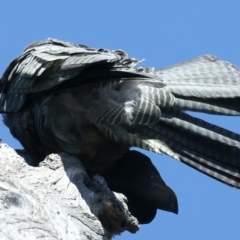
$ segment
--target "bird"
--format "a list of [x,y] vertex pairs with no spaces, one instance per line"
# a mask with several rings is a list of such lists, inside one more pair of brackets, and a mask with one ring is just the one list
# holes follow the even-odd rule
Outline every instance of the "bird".
[[217,115],[240,116],[240,70],[235,66],[212,55],[205,55],[158,70],[136,66],[142,61],[134,58],[129,58],[127,53],[122,50],[110,50],[102,48],[93,48],[80,44],[50,38],[44,41],[38,41],[27,46],[21,55],[12,61],[3,74],[0,83],[0,112],[3,116],[4,122],[14,137],[18,139],[28,154],[35,161],[31,164],[36,166],[48,155],[52,153],[66,152],[81,159],[89,175],[99,174],[103,176],[111,190],[120,192],[126,195],[130,212],[143,224],[150,223],[155,217],[157,209],[178,213],[178,200],[173,190],[165,184],[160,174],[149,158],[140,151],[132,150],[132,146],[160,154],[165,154],[223,183],[235,188],[240,188],[240,135],[191,115],[191,111]]

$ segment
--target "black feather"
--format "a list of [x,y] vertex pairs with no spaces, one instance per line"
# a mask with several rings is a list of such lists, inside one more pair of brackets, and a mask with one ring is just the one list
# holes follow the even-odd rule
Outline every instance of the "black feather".
[[[121,50],[114,51],[103,49],[95,49],[82,45],[65,42],[54,39],[49,39],[44,42],[36,42],[28,46],[20,57],[15,59],[4,72],[0,84],[0,112],[4,114],[4,122],[9,127],[12,134],[21,142],[28,154],[39,162],[47,155],[64,151],[84,159],[84,163],[90,174],[97,173],[104,175],[111,189],[125,193],[129,199],[130,210],[144,223],[150,222],[154,218],[157,208],[177,213],[177,200],[173,191],[165,185],[158,172],[148,158],[137,152],[129,151],[130,147],[135,146],[158,153],[162,152],[222,182],[234,187],[240,188],[240,135],[188,115],[184,110],[202,112],[212,114],[240,116],[240,72],[237,67],[210,55],[205,55],[189,61],[156,71],[150,68],[135,68],[140,60],[129,58],[125,52]],[[148,213],[144,213],[143,209],[148,209]]]

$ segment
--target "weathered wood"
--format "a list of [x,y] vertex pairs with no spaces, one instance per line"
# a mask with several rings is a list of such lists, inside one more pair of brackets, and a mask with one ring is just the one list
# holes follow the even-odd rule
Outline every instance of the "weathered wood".
[[[134,233],[138,230],[138,221],[127,211],[126,199],[123,195],[114,193],[109,190],[106,183],[102,177],[97,174],[92,180],[88,177],[83,166],[78,158],[70,156],[65,153],[59,154],[51,154],[43,161],[39,167],[33,167],[27,164],[31,160],[25,153],[20,151],[18,155],[15,151],[5,144],[0,144],[0,239],[12,239],[16,240],[21,239],[65,239],[69,240],[74,239],[88,240],[91,239],[95,240],[101,239],[108,240],[114,235],[127,230]],[[20,153],[24,158],[19,155]]]

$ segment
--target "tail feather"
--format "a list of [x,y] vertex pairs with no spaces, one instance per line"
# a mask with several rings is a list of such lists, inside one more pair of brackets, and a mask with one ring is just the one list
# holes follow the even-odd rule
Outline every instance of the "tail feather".
[[206,174],[227,184],[235,187],[240,188],[240,149],[237,147],[231,146],[223,142],[220,142],[202,135],[198,133],[193,133],[190,131],[185,130],[177,126],[171,126],[164,122],[160,122],[160,123],[153,126],[135,126],[135,132],[141,132],[141,135],[146,138],[153,139],[157,139],[165,143],[171,150],[177,154],[179,160],[192,167]]
[[230,146],[239,146],[240,144],[240,135],[218,126],[210,123],[198,118],[192,116],[183,112],[175,110],[172,110],[167,113],[163,113],[161,118],[160,119],[161,122],[164,122],[171,126],[180,128],[185,131],[191,132],[193,134],[197,134],[200,136],[204,136],[208,138],[206,139],[212,139],[212,140],[224,143]]
[[187,110],[191,111],[207,113],[211,114],[226,115],[239,116],[240,114],[240,98],[235,98],[221,99],[219,98],[215,99],[211,99],[211,102],[208,98],[207,100],[203,98],[192,98],[194,97],[188,98],[183,98],[181,95],[181,98],[175,98],[175,106],[180,109],[183,110]]
[[[205,55],[158,71],[156,72],[162,77],[162,81],[166,86],[162,86],[162,90],[171,93],[175,99],[174,104],[170,107],[157,105],[161,108],[161,116],[158,123],[146,126],[138,125],[134,125],[131,133],[137,135],[142,139],[137,142],[143,143],[150,141],[155,144],[155,148],[149,148],[147,144],[136,145],[155,152],[161,151],[167,154],[170,153],[177,159],[194,168],[218,180],[235,187],[240,188],[240,135],[191,116],[184,112],[186,110],[214,114],[240,116],[240,72],[238,68],[230,63],[221,60],[211,55]],[[166,145],[168,148],[162,147]],[[166,148],[168,152],[164,151]]]
[[[220,165],[214,166],[205,165],[203,162],[198,162],[196,159],[192,160],[190,160],[189,156],[187,157],[182,156],[181,159],[182,162],[191,167],[211,177],[232,187],[239,188],[240,188],[240,184],[239,181],[240,181],[239,177],[239,173],[236,173],[235,170],[232,172],[231,171],[228,175],[228,171],[225,166],[220,170],[218,169]],[[220,171],[224,168],[224,172]]]
[[135,131],[140,132],[141,130],[141,135],[151,139],[155,138],[163,142],[173,150],[176,153],[181,156],[182,154],[187,157],[187,153],[196,155],[196,159],[202,158],[207,159],[206,164],[213,162],[221,164],[225,164],[234,168],[240,169],[240,161],[238,160],[240,156],[240,149],[236,147],[233,147],[221,142],[216,143],[216,141],[209,139],[198,134],[193,134],[178,128],[175,128],[164,123],[159,124],[154,126],[142,127],[144,126],[135,127]]

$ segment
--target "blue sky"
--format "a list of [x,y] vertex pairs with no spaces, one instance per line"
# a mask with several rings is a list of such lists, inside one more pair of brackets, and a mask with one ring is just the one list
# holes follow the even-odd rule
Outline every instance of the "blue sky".
[[[49,37],[57,38],[96,47],[126,50],[131,57],[147,59],[141,66],[153,66],[157,69],[208,53],[213,54],[240,67],[240,0],[197,0],[193,1],[185,0],[112,1],[108,0],[96,1],[62,1],[58,0],[44,1],[17,1],[9,0],[0,2],[0,75],[11,61],[20,54],[25,46],[36,40],[43,40]],[[166,183],[176,192],[179,202],[179,215],[158,211],[157,217],[151,224],[141,226],[140,231],[134,235],[126,233],[114,239],[135,239],[140,240],[144,239],[193,240],[201,240],[216,239],[220,240],[233,239],[239,239],[240,233],[239,219],[240,215],[240,191],[228,187],[168,157],[147,152],[157,167]],[[199,115],[210,121],[234,131],[240,133],[240,117],[213,117],[206,115]],[[19,148],[21,144],[14,140],[4,125],[0,122],[0,136],[4,142],[15,148]]]

